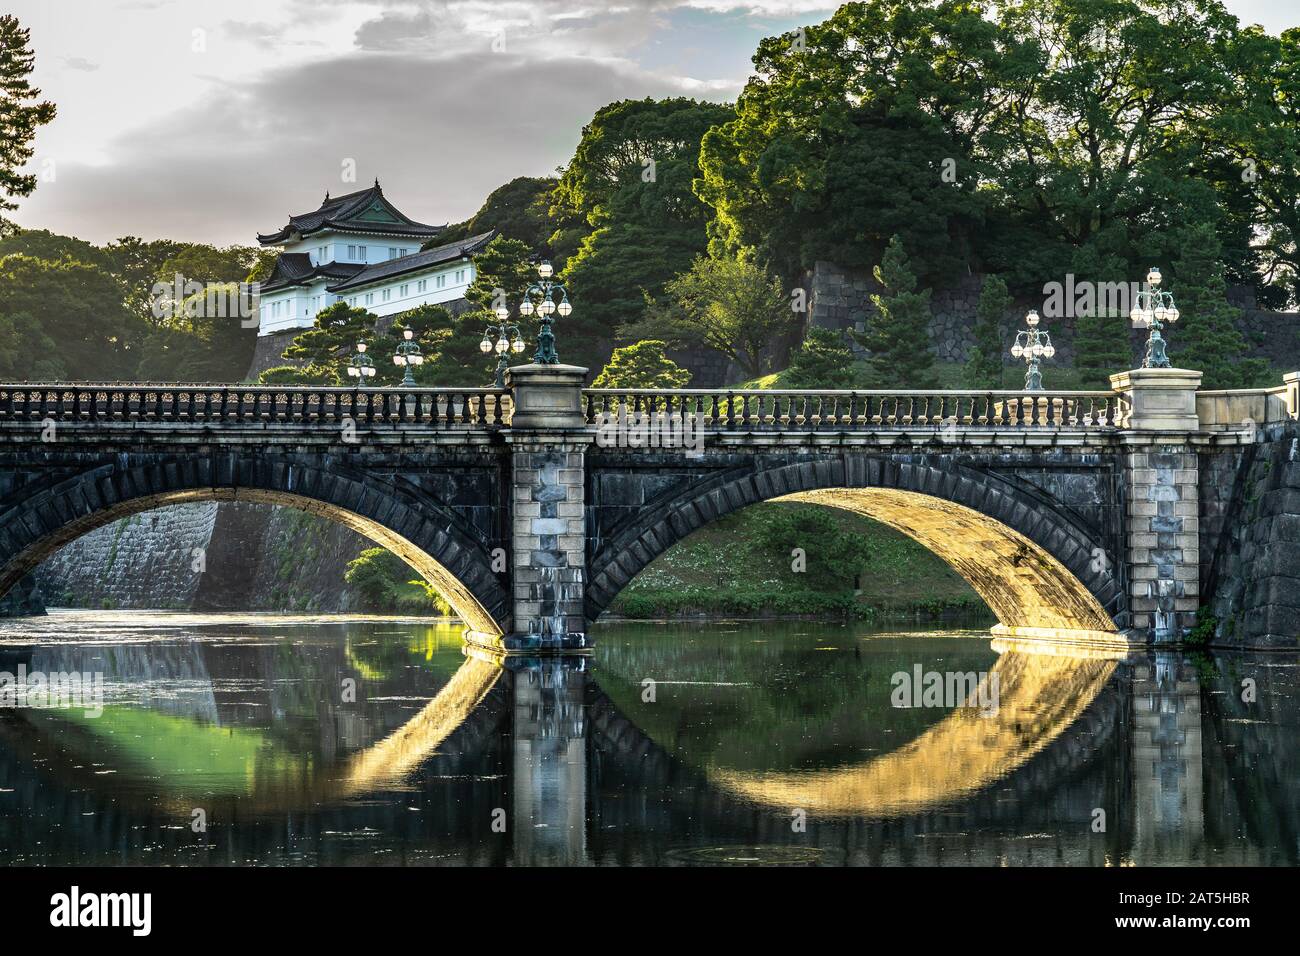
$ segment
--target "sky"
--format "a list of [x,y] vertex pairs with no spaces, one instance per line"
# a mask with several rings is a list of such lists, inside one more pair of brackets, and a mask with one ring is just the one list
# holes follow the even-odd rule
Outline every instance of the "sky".
[[[518,176],[551,174],[571,156],[585,124],[599,107],[617,99],[682,95],[719,101],[733,101],[748,76],[758,40],[827,18],[835,6],[822,0],[292,0],[8,0],[4,7],[30,29],[37,62],[33,81],[58,108],[57,118],[38,133],[31,169],[41,181],[12,218],[24,227],[48,229],[101,243],[126,235],[228,244],[255,244],[255,233],[276,231],[292,215],[316,209],[327,190],[336,196],[380,180],[386,196],[411,218],[428,223],[456,222],[473,214],[491,190]],[[1275,32],[1300,22],[1293,0],[1226,0],[1234,15]]]

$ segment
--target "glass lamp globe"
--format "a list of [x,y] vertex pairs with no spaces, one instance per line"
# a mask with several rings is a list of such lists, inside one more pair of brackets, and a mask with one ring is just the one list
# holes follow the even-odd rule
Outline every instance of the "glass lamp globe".
[[413,329],[407,328],[403,330],[403,338],[408,341],[410,341],[413,339],[414,333]]
[[408,363],[418,366],[422,365],[424,359],[421,354],[416,353],[407,357]]
[[1039,324],[1040,318],[1036,310],[1030,310],[1026,317],[1027,324],[1031,327],[1035,327]]
[[363,354],[367,351],[367,346],[365,342],[360,342],[356,346],[358,353]]
[[1049,345],[1044,347],[1043,352],[1044,356],[1049,359],[1053,357],[1056,351],[1054,346]]
[[535,310],[534,303],[529,299],[525,298],[521,303],[519,309],[521,315],[526,316],[531,316]]
[[1042,357],[1044,349],[1042,345],[1035,343],[1030,350],[1033,357]]
[[508,347],[508,341],[503,337],[498,339],[495,345],[495,349],[498,354],[504,354]]
[[1161,284],[1162,278],[1161,274],[1158,268],[1152,266],[1147,275],[1147,280],[1148,284],[1154,287],[1158,287]]
[[493,345],[490,339],[485,336],[480,343],[480,349],[484,354],[492,352]]
[[1130,311],[1129,315],[1131,322],[1135,324],[1140,324],[1143,320],[1141,307],[1135,307]]
[[544,260],[538,264],[538,272],[542,279],[546,279],[551,277],[553,273],[553,267],[549,261]]
[[374,366],[363,366],[361,370],[363,374],[369,377],[373,377],[376,373]]
[[347,366],[347,372],[350,377],[356,377],[360,375],[358,368],[354,366]]
[[395,354],[392,358],[395,365],[400,367],[406,363],[403,356],[399,354]]
[[572,311],[572,307],[566,298],[558,305],[557,310],[560,316],[566,316],[570,315]]
[[1153,311],[1153,317],[1155,320],[1164,323],[1167,319],[1167,309],[1162,305],[1158,305]]
[[526,348],[523,338],[516,338],[511,345],[512,350],[516,353],[521,352]]
[[1024,354],[1024,350],[1020,344],[1014,344],[1011,349],[1011,355],[1016,358],[1020,358]]
[[503,305],[496,308],[495,313],[499,320],[504,321],[509,318],[509,309]]
[[545,299],[539,307],[539,310],[542,315],[552,315],[556,310],[556,305],[551,299]]
[[1181,314],[1177,308],[1171,306],[1167,311],[1167,321],[1171,323],[1177,322]]

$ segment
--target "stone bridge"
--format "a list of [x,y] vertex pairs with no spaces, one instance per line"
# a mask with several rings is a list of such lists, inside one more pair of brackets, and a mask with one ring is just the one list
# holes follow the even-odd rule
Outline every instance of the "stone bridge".
[[[665,549],[716,518],[762,500],[800,500],[848,509],[902,530],[949,562],[990,605],[1003,636],[1094,644],[1177,643],[1187,635],[1226,567],[1239,579],[1246,546],[1229,534],[1255,445],[1291,439],[1300,410],[1300,373],[1289,373],[1280,388],[1229,392],[1199,392],[1199,372],[1148,368],[1116,375],[1106,391],[799,391],[584,389],[586,369],[531,364],[509,370],[506,389],[356,389],[266,386],[106,385],[0,385],[0,596],[63,544],[112,520],[160,506],[198,500],[256,501],[296,507],[335,519],[399,554],[440,590],[467,626],[467,639],[503,652],[572,651],[590,646],[587,629],[632,578]],[[1300,615],[1300,582],[1279,572],[1265,594],[1235,598],[1262,644],[1296,642],[1286,623]],[[1271,498],[1270,511],[1300,516],[1300,480]],[[1289,543],[1292,524],[1278,520],[1261,531]],[[1251,541],[1252,553],[1270,553],[1270,541]]]

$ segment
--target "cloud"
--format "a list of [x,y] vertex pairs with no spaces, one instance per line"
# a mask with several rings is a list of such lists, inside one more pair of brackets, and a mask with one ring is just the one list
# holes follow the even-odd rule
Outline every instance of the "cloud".
[[[571,156],[582,127],[600,106],[621,98],[701,94],[687,81],[657,76],[615,60],[557,56],[545,60],[491,52],[486,37],[477,47],[453,50],[436,57],[407,53],[356,53],[280,69],[252,81],[225,83],[191,108],[121,136],[108,150],[112,162],[92,167],[64,158],[56,183],[43,183],[20,211],[20,221],[102,242],[125,234],[218,242],[252,243],[256,232],[278,229],[289,215],[317,207],[323,193],[359,188],[379,176],[386,193],[409,216],[427,222],[457,221],[473,213],[491,189],[519,175],[547,175]],[[341,171],[346,160],[355,161],[356,184],[341,181]]]
[[84,72],[94,72],[100,69],[100,64],[81,57],[63,57],[62,60],[65,66],[69,69]]

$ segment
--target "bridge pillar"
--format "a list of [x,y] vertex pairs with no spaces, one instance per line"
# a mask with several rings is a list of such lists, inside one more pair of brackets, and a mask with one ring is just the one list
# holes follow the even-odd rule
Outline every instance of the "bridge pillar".
[[512,625],[510,633],[496,639],[471,632],[467,639],[507,652],[567,652],[588,648],[584,618],[584,592],[586,577],[585,523],[585,451],[592,438],[585,424],[580,395],[588,370],[567,365],[527,365],[507,370],[507,383],[513,391],[512,423],[504,438],[511,447],[511,533]]
[[1127,427],[1122,436],[1126,448],[1121,456],[1123,482],[1122,493],[1127,505],[1124,524],[1130,621],[1129,638],[1141,642],[1168,643],[1180,641],[1193,626],[1199,604],[1199,484],[1197,451],[1190,439],[1201,429],[1196,411],[1196,392],[1203,374],[1184,369],[1138,369],[1111,376],[1112,387],[1128,401]]

